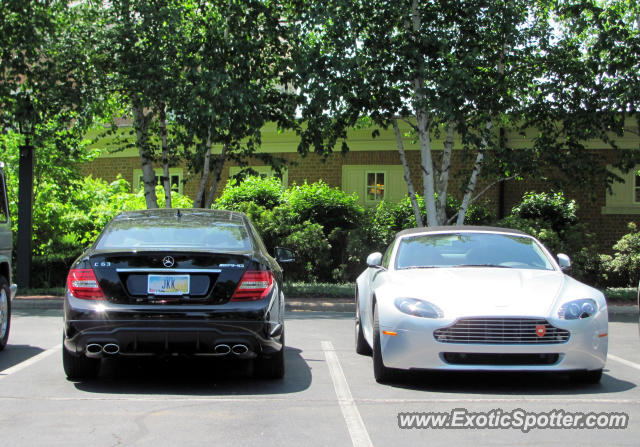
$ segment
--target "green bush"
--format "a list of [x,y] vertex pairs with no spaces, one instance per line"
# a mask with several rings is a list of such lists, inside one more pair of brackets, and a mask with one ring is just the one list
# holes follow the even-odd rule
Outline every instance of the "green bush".
[[358,204],[356,195],[348,195],[338,188],[329,187],[326,183],[320,181],[315,183],[291,186],[285,193],[285,200],[287,205],[296,216],[299,222],[309,221],[318,223],[323,226],[326,236],[338,228],[345,230],[358,228],[365,210]]
[[240,182],[235,179],[229,180],[221,195],[215,202],[212,208],[239,211],[249,203],[268,209],[272,209],[283,202],[283,189],[280,181],[276,178],[262,178],[258,176],[249,176]]
[[[111,183],[89,177],[70,183],[71,190],[63,190],[55,182],[41,181],[34,199],[33,249],[34,252],[31,287],[62,287],[69,267],[77,256],[96,239],[106,224],[120,212],[147,208],[143,190],[131,194],[128,182],[120,178]],[[192,200],[180,194],[172,192],[172,203],[173,207],[188,208],[193,206]],[[164,189],[158,185],[156,192],[158,196],[158,206],[164,206]],[[14,235],[17,234],[17,219],[13,219]]]
[[626,234],[613,246],[614,252],[613,257],[604,255],[603,260],[607,270],[610,274],[609,278],[611,283],[620,286],[637,286],[640,280],[640,231],[635,223],[629,223],[628,226],[630,233]]
[[362,259],[368,254],[369,246],[367,234],[361,229],[368,220],[367,212],[357,202],[357,198],[322,182],[292,186],[283,192],[277,180],[262,179],[248,176],[243,182],[229,182],[222,195],[213,206],[218,209],[229,209],[246,213],[259,231],[269,251],[273,253],[276,246],[290,247],[296,251],[297,262],[286,266],[287,280],[322,281],[347,281],[362,270]]
[[[416,221],[410,197],[408,195],[398,203],[383,201],[375,208],[373,222],[373,230],[376,235],[374,238],[382,241],[385,246],[389,244],[393,239],[396,233],[402,230],[416,227]],[[494,218],[488,210],[485,204],[472,204],[467,211],[465,219],[465,224],[470,225],[485,225],[493,222]],[[449,195],[447,199],[446,216],[451,217],[460,209],[460,204],[454,197]],[[417,200],[421,211],[422,222],[426,224],[426,211],[424,198],[420,195],[416,195]]]
[[589,233],[585,225],[579,222],[576,214],[577,206],[574,200],[567,202],[562,193],[526,193],[523,198],[522,202],[513,208],[510,215],[498,222],[497,226],[521,230],[537,238],[555,255],[562,253],[569,255],[572,260],[572,276],[582,281],[599,287],[605,283],[604,268],[593,234]]
[[524,195],[522,201],[517,206],[512,209],[512,215],[525,219],[540,219],[551,226],[555,231],[561,231],[567,227],[578,223],[578,219],[576,213],[577,209],[577,205],[574,200],[567,202],[562,192],[548,193],[541,193],[529,192]]

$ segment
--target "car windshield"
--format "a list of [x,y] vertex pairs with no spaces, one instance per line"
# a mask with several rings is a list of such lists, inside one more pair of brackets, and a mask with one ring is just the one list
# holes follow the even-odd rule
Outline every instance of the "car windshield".
[[402,238],[396,254],[396,269],[451,267],[488,267],[553,270],[553,266],[541,247],[534,239],[524,236],[490,233],[468,233],[431,234]]
[[248,233],[243,225],[225,222],[199,221],[195,219],[185,219],[168,222],[164,219],[153,220],[129,219],[113,220],[105,229],[96,245],[98,249],[158,248],[186,248],[221,251],[246,251],[251,249],[251,244]]

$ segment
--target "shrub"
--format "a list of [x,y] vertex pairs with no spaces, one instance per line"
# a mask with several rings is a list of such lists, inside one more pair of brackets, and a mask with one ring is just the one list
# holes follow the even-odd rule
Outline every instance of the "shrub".
[[322,225],[327,235],[339,228],[346,230],[356,228],[360,225],[365,209],[357,203],[357,197],[353,195],[348,195],[338,188],[329,187],[326,183],[320,181],[312,184],[294,185],[285,192],[285,200],[288,206],[297,217],[298,222],[310,221]]
[[[261,234],[267,248],[273,254],[275,246],[286,246],[295,250],[297,262],[286,266],[287,280],[322,281],[344,281],[352,279],[362,270],[362,260],[369,250],[368,233],[361,229],[369,220],[367,213],[357,202],[357,198],[322,182],[310,184],[294,185],[283,192],[277,180],[268,180],[249,177],[242,183],[229,182],[222,195],[215,203],[216,208],[240,211],[247,214]],[[268,196],[270,200],[266,201],[261,199]]]
[[[146,208],[143,190],[133,193],[129,192],[129,183],[120,178],[111,183],[89,177],[71,183],[71,190],[62,190],[55,182],[42,181],[35,196],[34,205],[33,244],[34,249],[32,287],[63,287],[67,270],[73,261],[86,247],[92,243],[111,219],[121,212]],[[172,192],[173,207],[190,208],[194,203],[186,196]],[[162,207],[164,200],[164,189],[159,185],[156,190],[158,197],[158,205]],[[14,219],[14,235],[17,234],[17,219]]]
[[593,234],[589,233],[585,225],[579,222],[576,214],[577,208],[575,201],[567,202],[562,193],[528,193],[523,196],[522,202],[513,208],[510,215],[498,222],[497,226],[521,230],[537,238],[554,254],[565,253],[572,258],[572,276],[584,282],[598,286],[603,284],[605,280],[603,273],[604,269]]
[[525,219],[540,219],[548,224],[556,231],[560,231],[579,222],[576,213],[577,209],[577,205],[574,200],[567,202],[562,192],[548,193],[541,193],[529,192],[524,195],[521,203],[512,209],[512,215]]
[[611,278],[611,282],[623,286],[637,286],[640,280],[640,231],[635,223],[629,223],[628,226],[630,233],[626,234],[613,246],[614,252],[613,257],[604,257],[606,269],[614,273]]
[[[414,212],[410,197],[407,196],[398,203],[383,201],[376,207],[373,220],[373,231],[377,233],[376,239],[383,241],[383,245],[388,245],[393,239],[396,233],[404,229],[413,228],[417,226]],[[465,219],[465,224],[470,225],[481,225],[493,222],[493,217],[484,204],[472,204],[467,211]],[[454,197],[449,195],[447,199],[446,216],[451,217],[460,209],[460,204]],[[416,196],[421,212],[422,222],[426,223],[426,211],[424,198],[417,194]]]
[[258,176],[248,176],[241,182],[235,179],[229,180],[221,195],[215,202],[212,208],[240,211],[248,202],[267,209],[272,209],[283,202],[283,189],[280,181],[276,178],[262,178]]

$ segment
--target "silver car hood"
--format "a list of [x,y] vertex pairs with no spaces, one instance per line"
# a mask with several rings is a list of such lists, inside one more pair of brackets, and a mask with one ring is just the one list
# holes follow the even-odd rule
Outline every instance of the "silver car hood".
[[464,316],[534,316],[543,317],[549,315],[566,283],[565,275],[558,271],[500,268],[472,268],[446,268],[414,269],[389,272],[389,277],[385,289],[392,291],[392,296],[399,297],[403,296],[424,299],[438,306],[444,313],[446,319]]

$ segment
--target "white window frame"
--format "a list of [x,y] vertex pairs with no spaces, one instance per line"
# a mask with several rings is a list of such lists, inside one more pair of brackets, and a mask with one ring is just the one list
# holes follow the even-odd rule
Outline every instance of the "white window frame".
[[[174,176],[178,176],[178,187],[177,191],[179,194],[183,194],[183,168],[169,168],[169,174],[170,178]],[[134,169],[133,176],[133,181],[134,191],[139,191],[143,187],[142,176],[143,178],[142,169]],[[155,175],[159,180],[163,175],[163,168],[154,168]],[[172,191],[176,191],[176,190],[172,188]],[[162,185],[161,182],[157,184]]]
[[[365,190],[364,199],[365,203],[370,204],[379,203],[386,199],[387,194],[388,176],[388,172],[385,170],[366,170],[364,178],[364,192]],[[383,177],[382,197],[377,199],[377,193],[375,199],[369,199],[369,185],[368,178],[370,174],[374,174],[374,179],[376,190],[377,188],[377,176],[382,173]]]
[[640,205],[640,174],[638,166],[636,166],[636,168],[632,171],[636,174],[633,176],[632,187],[632,191],[633,203],[637,205]]

